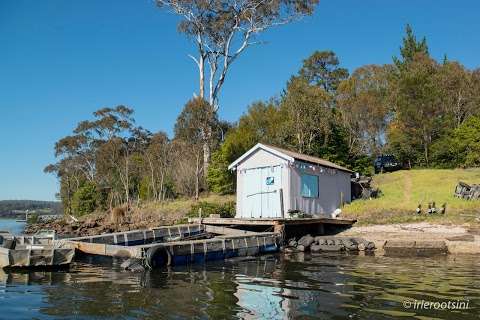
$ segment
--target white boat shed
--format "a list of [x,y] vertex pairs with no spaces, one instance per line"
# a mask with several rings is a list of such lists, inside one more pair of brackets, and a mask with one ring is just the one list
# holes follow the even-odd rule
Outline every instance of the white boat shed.
[[296,211],[310,214],[316,217],[329,216],[344,203],[349,203],[351,199],[351,171],[333,163],[322,159],[294,152],[269,145],[258,143],[229,166],[229,170],[237,170],[237,199],[236,218],[290,218],[289,212]]

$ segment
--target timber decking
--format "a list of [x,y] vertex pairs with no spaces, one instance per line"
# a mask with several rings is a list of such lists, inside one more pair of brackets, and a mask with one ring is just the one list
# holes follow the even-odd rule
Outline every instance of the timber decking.
[[189,220],[194,223],[204,224],[209,225],[239,225],[237,226],[245,225],[249,226],[256,225],[266,225],[264,226],[273,225],[271,226],[280,225],[292,225],[315,224],[346,225],[353,225],[358,220],[352,219],[324,218],[277,218],[247,218],[192,218]]

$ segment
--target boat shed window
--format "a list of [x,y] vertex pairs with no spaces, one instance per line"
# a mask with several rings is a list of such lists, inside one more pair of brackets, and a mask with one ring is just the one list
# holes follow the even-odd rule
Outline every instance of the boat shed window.
[[306,174],[302,174],[301,177],[301,196],[309,198],[317,198],[319,195],[319,181],[318,176],[314,175]]

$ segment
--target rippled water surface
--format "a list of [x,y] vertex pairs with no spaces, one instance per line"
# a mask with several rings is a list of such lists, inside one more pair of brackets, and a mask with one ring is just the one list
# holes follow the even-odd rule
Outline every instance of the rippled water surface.
[[17,222],[16,220],[10,219],[6,219],[0,218],[0,230],[3,231],[8,231],[14,234],[19,234],[23,233],[25,227],[25,223],[23,222]]
[[[248,259],[240,259],[187,267],[150,271],[139,275],[121,271],[117,262],[85,259],[74,264],[67,272],[0,273],[0,319],[191,319],[245,319],[387,319],[391,318],[446,319],[479,319],[480,303],[480,259],[474,256],[430,258],[392,258],[371,256],[326,254],[318,255],[297,254],[292,256],[272,255]],[[444,311],[406,309],[401,302],[414,299],[437,302],[460,300],[469,302],[469,309]]]

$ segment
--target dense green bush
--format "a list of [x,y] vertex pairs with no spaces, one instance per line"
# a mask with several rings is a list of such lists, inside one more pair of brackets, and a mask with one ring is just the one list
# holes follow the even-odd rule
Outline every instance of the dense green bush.
[[36,213],[32,213],[34,214],[29,214],[28,216],[27,223],[30,224],[35,224],[39,222],[39,215]]
[[449,134],[435,142],[432,147],[432,156],[434,160],[434,164],[438,167],[446,168],[463,167],[476,167],[480,166],[480,117],[476,116],[471,116],[460,126]]
[[221,148],[221,149],[213,153],[207,175],[207,181],[209,189],[213,192],[219,194],[231,194],[235,192],[235,184],[234,173],[227,169],[230,162],[226,155]]
[[72,203],[72,207],[74,215],[80,216],[91,213],[96,209],[99,201],[99,194],[95,185],[91,183],[86,183],[77,190],[73,196]]
[[192,206],[188,214],[189,217],[198,217],[200,208],[202,211],[202,217],[208,217],[212,214],[218,214],[222,218],[231,218],[235,216],[235,202],[233,201],[227,202],[222,204],[200,201]]

